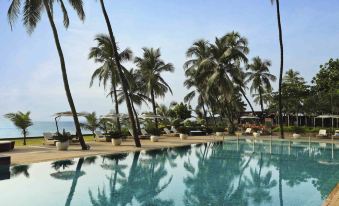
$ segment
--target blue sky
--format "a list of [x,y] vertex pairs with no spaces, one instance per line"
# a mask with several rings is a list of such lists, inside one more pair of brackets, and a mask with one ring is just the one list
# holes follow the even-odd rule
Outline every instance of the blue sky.
[[[158,102],[167,104],[172,101],[181,101],[187,92],[183,87],[184,75],[182,67],[185,60],[185,51],[195,40],[203,38],[212,41],[216,37],[234,30],[239,32],[249,40],[250,53],[249,57],[259,56],[272,61],[271,72],[278,76],[279,66],[279,51],[277,27],[275,9],[268,0],[193,0],[156,0],[131,0],[127,1],[105,1],[118,43],[121,48],[130,47],[136,56],[141,55],[141,47],[160,47],[164,61],[173,63],[176,70],[171,74],[164,74],[164,77],[172,87],[174,95],[169,94]],[[0,115],[20,110],[24,111],[31,110],[34,120],[50,120],[53,113],[69,109],[63,88],[59,62],[51,31],[45,13],[35,32],[31,35],[27,34],[19,19],[12,32],[9,26],[6,14],[10,0],[0,0],[0,54],[1,58],[0,71]],[[339,46],[339,1],[335,0],[318,1],[302,0],[294,1],[281,1],[281,10],[284,34],[285,54],[285,69],[292,68],[298,70],[309,82],[319,69],[319,65],[325,63],[330,57],[337,58]],[[93,39],[97,33],[106,33],[105,25],[98,2],[86,0],[85,5],[86,19],[84,23],[80,22],[69,8],[71,23],[68,31],[63,28],[59,8],[55,9],[55,17],[66,61],[71,88],[78,111],[96,111],[100,114],[106,113],[113,108],[111,101],[105,97],[106,92],[97,86],[89,89],[89,82],[91,74],[98,65],[87,59],[89,48],[95,45]],[[141,110],[150,110],[145,107]]]

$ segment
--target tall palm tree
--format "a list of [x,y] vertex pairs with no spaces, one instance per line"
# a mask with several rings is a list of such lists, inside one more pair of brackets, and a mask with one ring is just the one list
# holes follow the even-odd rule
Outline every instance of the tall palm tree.
[[207,102],[208,96],[206,90],[207,86],[206,81],[201,81],[201,73],[199,70],[199,66],[202,60],[211,56],[210,49],[208,41],[203,40],[199,40],[194,42],[192,46],[186,51],[186,57],[190,59],[186,61],[184,65],[185,74],[187,78],[184,82],[184,86],[188,89],[195,88],[195,89],[189,92],[184,98],[184,102],[191,102],[194,97],[198,96],[198,109],[203,108],[204,118],[207,124],[208,122],[207,115],[207,111],[205,105],[208,107]]
[[13,122],[13,123],[17,128],[22,130],[22,133],[24,137],[23,145],[26,145],[26,137],[28,133],[27,128],[33,125],[33,123],[30,117],[30,113],[29,111],[25,113],[19,111],[16,113],[9,113],[5,115],[6,118]]
[[124,75],[122,66],[120,62],[120,59],[116,42],[111,24],[106,10],[105,5],[103,0],[100,0],[100,3],[101,7],[105,20],[111,41],[113,49],[113,57],[116,63],[116,64],[120,79],[122,83],[122,89],[124,93],[126,100],[126,105],[128,110],[129,116],[131,123],[133,134],[134,139],[136,147],[141,147],[141,144],[139,139],[133,112],[131,102],[128,93],[128,84],[126,79]]
[[[135,70],[131,69],[131,70],[125,72],[126,78],[128,82],[128,92],[131,103],[132,108],[135,116],[138,132],[140,135],[141,133],[141,129],[137,111],[136,112],[135,105],[136,105],[140,107],[144,102],[147,106],[147,102],[151,102],[150,98],[144,94],[144,86],[142,82],[141,77]],[[121,103],[125,101],[126,99],[123,92],[120,91],[118,94],[118,102]]]
[[269,67],[271,66],[271,62],[268,60],[261,60],[260,57],[254,57],[253,59],[253,63],[248,65],[247,70],[251,70],[245,74],[248,76],[247,82],[252,82],[250,89],[252,93],[254,91],[259,93],[260,103],[261,109],[262,115],[261,113],[261,118],[265,117],[264,116],[263,97],[262,97],[265,92],[265,91],[269,91],[272,89],[271,85],[271,81],[275,81],[276,77],[269,72]]
[[280,65],[279,84],[279,122],[280,126],[281,138],[284,138],[283,120],[282,107],[283,109],[282,102],[282,93],[281,95],[282,83],[283,74],[284,68],[283,70],[284,64],[284,51],[283,42],[282,29],[280,13],[280,1],[278,0],[271,0],[271,2],[273,5],[275,1],[276,5],[277,18],[279,35],[280,55]]
[[[70,89],[68,81],[66,66],[64,57],[59,38],[57,28],[54,21],[53,10],[53,3],[59,3],[63,14],[63,24],[67,29],[69,25],[69,19],[67,9],[62,0],[57,1],[45,0],[12,0],[11,4],[8,11],[8,17],[11,27],[21,12],[22,3],[24,3],[23,9],[23,23],[26,28],[28,33],[31,34],[34,30],[41,19],[41,15],[44,10],[47,12],[48,19],[52,30],[60,61],[61,68],[64,87],[69,105],[72,112],[77,135],[78,135],[82,149],[85,150],[89,149],[89,147],[85,142],[83,138],[76,110]],[[83,21],[85,18],[85,14],[83,8],[83,0],[68,0],[70,5],[74,8],[77,13],[78,17]]]
[[[166,63],[160,58],[161,56],[160,49],[148,48],[143,48],[143,57],[136,57],[135,60],[136,65],[139,67],[139,71],[145,86],[145,90],[146,94],[150,96],[152,102],[153,112],[156,116],[156,106],[155,97],[163,97],[169,90],[171,94],[173,92],[167,82],[161,77],[161,72],[174,72],[174,66],[170,63]],[[155,121],[156,128],[158,128],[158,122],[156,118]]]
[[[111,90],[110,95],[113,102],[113,97],[114,95],[115,111],[118,117],[119,111],[119,106],[117,94],[117,88],[120,82],[121,83],[117,66],[116,65],[116,61],[114,60],[113,49],[109,35],[102,34],[98,34],[95,39],[97,46],[90,48],[89,59],[94,59],[95,62],[101,64],[101,66],[95,70],[91,78],[90,86],[92,86],[95,79],[97,78],[99,81],[99,87],[101,82],[103,83],[104,89],[107,87],[107,84],[110,84]],[[119,54],[120,61],[126,61],[131,60],[132,56],[132,51],[127,48]],[[121,127],[119,119],[117,121],[117,128],[120,133],[121,131]]]
[[100,121],[97,117],[95,112],[91,112],[93,113],[90,113],[84,116],[86,120],[86,122],[85,123],[81,123],[81,127],[92,132],[94,138],[95,136],[95,131],[100,125]]

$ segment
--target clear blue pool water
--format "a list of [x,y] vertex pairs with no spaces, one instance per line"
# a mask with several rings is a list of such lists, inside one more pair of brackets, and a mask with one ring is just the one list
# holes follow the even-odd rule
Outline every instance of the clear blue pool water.
[[166,206],[177,205],[221,205],[250,206],[254,205],[317,206],[321,204],[339,180],[339,151],[329,145],[324,148],[316,144],[300,143],[290,145],[286,142],[277,142],[249,143],[242,141],[228,141],[223,144],[206,144],[136,153],[113,155],[98,156],[61,161],[14,166],[10,168],[10,179],[6,179],[6,171],[2,173],[0,184],[0,197],[1,205],[30,205],[34,206],[47,205],[74,205],[78,206],[91,205],[95,206],[122,205],[162,205]]

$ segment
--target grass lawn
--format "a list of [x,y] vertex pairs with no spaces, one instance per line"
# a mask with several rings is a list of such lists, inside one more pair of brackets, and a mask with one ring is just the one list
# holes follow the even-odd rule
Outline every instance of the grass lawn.
[[[37,138],[33,139],[26,139],[26,145],[33,146],[39,146],[43,145],[44,141],[44,138]],[[91,141],[93,141],[93,136],[91,135],[84,135],[84,139],[86,142]],[[23,139],[16,139],[15,141],[15,145],[18,146],[23,146]]]

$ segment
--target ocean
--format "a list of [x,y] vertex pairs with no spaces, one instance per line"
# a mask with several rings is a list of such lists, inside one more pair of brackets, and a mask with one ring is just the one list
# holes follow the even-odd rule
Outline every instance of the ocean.
[[[29,132],[28,137],[31,137],[42,136],[44,132],[56,132],[56,126],[54,121],[35,121],[33,125],[34,126],[29,127],[28,132]],[[17,129],[11,122],[7,121],[0,121],[0,139],[3,138],[9,138],[22,137],[21,130]],[[59,131],[63,131],[64,128],[67,132],[70,132],[75,135],[75,129],[74,125],[72,121],[59,121],[58,123],[59,127]],[[89,131],[83,130],[81,131],[85,134],[91,133]]]

